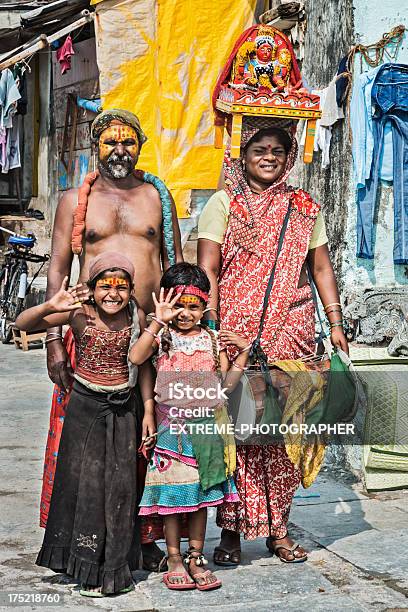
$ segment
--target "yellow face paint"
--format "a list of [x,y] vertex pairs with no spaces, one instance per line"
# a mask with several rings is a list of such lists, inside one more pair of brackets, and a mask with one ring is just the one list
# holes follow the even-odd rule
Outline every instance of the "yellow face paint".
[[128,280],[122,278],[110,277],[106,277],[108,278],[98,279],[95,286],[99,287],[103,286],[105,289],[108,285],[110,287],[108,288],[116,287],[120,287],[129,288],[130,286]]
[[[137,158],[139,151],[139,144],[136,130],[129,126],[122,124],[108,126],[102,133],[99,138],[99,157],[101,161],[107,160],[118,144],[122,144],[128,153],[133,158]],[[133,139],[134,143],[130,143]]]
[[196,296],[192,295],[183,295],[178,298],[177,302],[183,304],[200,304],[200,298]]

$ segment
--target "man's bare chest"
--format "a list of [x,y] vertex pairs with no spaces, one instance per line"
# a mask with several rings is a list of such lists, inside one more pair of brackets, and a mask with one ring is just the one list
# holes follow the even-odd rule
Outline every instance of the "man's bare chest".
[[85,238],[87,243],[94,243],[109,237],[116,235],[129,235],[136,237],[144,238],[150,241],[160,240],[161,232],[162,217],[160,208],[154,205],[149,206],[144,202],[134,202],[124,199],[116,198],[102,201],[99,199],[88,204],[85,226]]

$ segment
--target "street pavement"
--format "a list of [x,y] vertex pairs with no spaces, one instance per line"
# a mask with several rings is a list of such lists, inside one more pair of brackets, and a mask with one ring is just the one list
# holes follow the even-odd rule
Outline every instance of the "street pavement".
[[[342,466],[327,465],[311,489],[298,491],[290,518],[290,533],[310,552],[308,562],[301,564],[285,564],[269,554],[263,540],[243,543],[242,564],[236,569],[216,568],[216,575],[223,580],[222,589],[210,592],[188,591],[184,592],[168,591],[162,583],[160,575],[139,571],[134,574],[136,584],[135,591],[126,595],[96,599],[85,599],[79,595],[78,586],[66,576],[55,574],[34,564],[44,533],[38,524],[43,455],[48,426],[51,386],[46,373],[44,349],[33,349],[25,353],[10,346],[0,346],[0,610],[7,610],[4,593],[50,593],[63,597],[63,603],[59,607],[40,604],[24,604],[20,610],[74,610],[179,611],[196,610],[201,607],[216,608],[222,612],[285,610],[310,610],[332,612],[347,610],[357,612],[369,610],[389,611],[408,610],[408,491],[396,491],[367,495]],[[210,508],[206,547],[209,560],[219,537],[219,530],[215,524],[215,512]]]

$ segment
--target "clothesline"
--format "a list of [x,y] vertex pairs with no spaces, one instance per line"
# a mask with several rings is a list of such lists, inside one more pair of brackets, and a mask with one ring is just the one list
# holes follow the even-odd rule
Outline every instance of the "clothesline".
[[[384,54],[388,56],[390,60],[395,61],[406,30],[405,26],[401,24],[395,27],[389,33],[384,33],[380,40],[375,43],[368,45],[357,44],[351,47],[347,55],[347,61],[346,63],[348,70],[344,71],[337,75],[336,79],[345,78],[348,80],[345,91],[345,95],[348,123],[348,129],[350,144],[352,141],[352,133],[350,121],[350,105],[352,89],[354,67],[356,54],[360,53],[361,69],[361,73],[363,70],[363,58],[370,67],[376,67],[383,62]],[[386,46],[395,44],[394,53],[388,53]],[[370,57],[370,51],[375,50],[375,58]]]

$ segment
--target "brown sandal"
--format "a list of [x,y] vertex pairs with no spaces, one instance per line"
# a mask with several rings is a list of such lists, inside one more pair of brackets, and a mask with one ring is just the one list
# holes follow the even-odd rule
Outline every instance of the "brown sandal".
[[[295,557],[295,551],[300,547],[299,543],[294,542],[292,546],[283,545],[283,544],[274,545],[274,540],[271,538],[267,538],[266,543],[267,548],[271,553],[276,555],[282,562],[287,563],[301,563],[306,561],[308,557],[307,553],[301,557]],[[281,549],[287,551],[292,554],[293,559],[286,559],[277,552]]]

